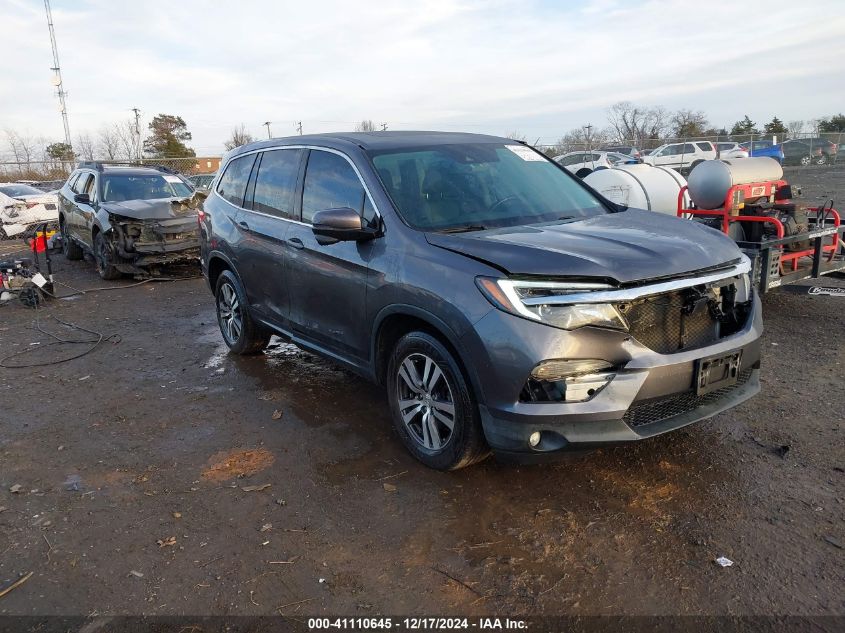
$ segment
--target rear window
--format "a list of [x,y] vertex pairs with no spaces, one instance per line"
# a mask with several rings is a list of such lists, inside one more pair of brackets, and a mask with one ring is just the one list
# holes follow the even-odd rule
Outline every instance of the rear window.
[[43,195],[44,192],[31,186],[22,184],[12,184],[10,185],[6,185],[0,186],[0,192],[8,196],[12,197],[32,195]]

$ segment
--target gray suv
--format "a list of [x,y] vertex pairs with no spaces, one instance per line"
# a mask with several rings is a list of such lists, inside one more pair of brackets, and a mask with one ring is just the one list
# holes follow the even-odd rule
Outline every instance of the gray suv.
[[274,333],[385,386],[394,425],[407,449],[428,467],[453,470],[479,461],[491,453],[521,461],[538,461],[567,449],[644,439],[704,419],[746,400],[759,390],[761,308],[749,281],[749,262],[729,237],[695,222],[614,205],[542,154],[511,139],[468,134],[421,132],[379,132],[304,136],[251,143],[228,153],[200,213],[201,267],[215,296],[219,325],[227,345],[235,354],[259,353]]

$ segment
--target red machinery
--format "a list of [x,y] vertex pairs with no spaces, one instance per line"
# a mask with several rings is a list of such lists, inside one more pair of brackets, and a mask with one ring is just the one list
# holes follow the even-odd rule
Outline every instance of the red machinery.
[[[840,214],[830,204],[819,207],[800,208],[801,220],[806,213],[806,228],[795,221],[795,207],[787,181],[781,180],[737,184],[728,189],[723,206],[717,209],[684,208],[685,186],[680,190],[678,197],[677,216],[701,220],[720,229],[737,241],[738,245],[752,261],[752,278],[761,293],[773,288],[807,278],[815,278],[832,272],[845,270],[845,258],[837,255],[843,240]],[[746,239],[746,233],[753,235],[751,240]]]

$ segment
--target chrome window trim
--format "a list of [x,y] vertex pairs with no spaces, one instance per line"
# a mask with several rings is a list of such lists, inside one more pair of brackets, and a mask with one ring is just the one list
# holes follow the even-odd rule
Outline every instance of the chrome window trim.
[[[613,303],[633,301],[645,297],[678,290],[700,285],[705,285],[733,277],[738,277],[751,272],[751,263],[747,256],[743,255],[742,261],[728,270],[697,277],[690,277],[632,288],[569,294],[556,296],[527,299],[521,299],[521,303],[526,306],[549,305],[562,305],[592,303]],[[520,285],[518,280],[508,280]],[[545,286],[551,286],[551,282]]]
[[233,156],[222,165],[213,183],[212,193],[218,198],[237,209],[265,217],[281,220],[308,227],[313,227],[313,224],[294,219],[282,217],[253,210],[232,203],[218,194],[217,189],[217,181],[225,172],[231,162],[242,157],[263,152],[293,149],[304,149],[329,152],[341,156],[352,167],[374,210],[377,218],[381,220],[383,216],[375,202],[373,197],[358,168],[349,156],[337,149],[313,145],[303,144],[299,145],[289,145],[256,149]]

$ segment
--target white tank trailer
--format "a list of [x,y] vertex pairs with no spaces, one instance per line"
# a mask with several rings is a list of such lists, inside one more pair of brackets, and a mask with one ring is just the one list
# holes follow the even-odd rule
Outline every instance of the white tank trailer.
[[[676,171],[668,168],[643,164],[628,164],[594,171],[585,177],[584,181],[611,201],[624,206],[673,215],[677,212],[678,198],[680,191],[688,182]],[[688,206],[689,198],[685,193],[684,206]]]

